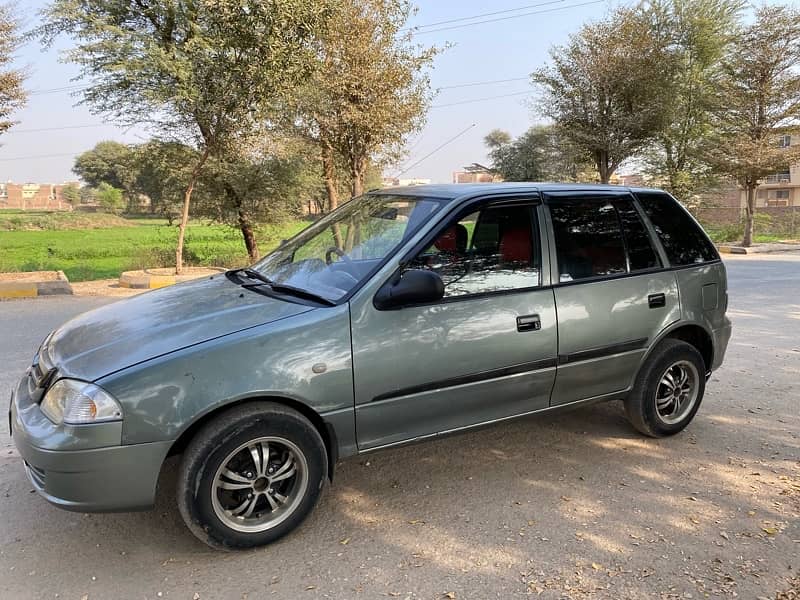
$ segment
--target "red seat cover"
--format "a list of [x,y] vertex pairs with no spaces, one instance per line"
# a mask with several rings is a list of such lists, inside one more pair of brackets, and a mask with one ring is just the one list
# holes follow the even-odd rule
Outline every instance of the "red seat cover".
[[500,250],[503,262],[523,262],[530,263],[532,256],[532,241],[530,228],[517,228],[506,232],[501,239]]
[[439,252],[456,252],[457,248],[457,236],[456,227],[454,226],[449,228],[444,232],[435,240],[434,245]]
[[442,233],[438,239],[434,241],[434,245],[440,252],[455,253],[464,253],[466,250],[468,235],[468,231],[464,225],[457,223]]

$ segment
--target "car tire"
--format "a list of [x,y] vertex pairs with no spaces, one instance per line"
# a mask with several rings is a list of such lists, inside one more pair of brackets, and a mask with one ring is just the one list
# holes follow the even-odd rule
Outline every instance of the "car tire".
[[705,363],[701,355],[695,347],[680,340],[668,338],[658,344],[643,364],[636,378],[634,386],[624,402],[626,414],[632,425],[643,434],[653,437],[663,437],[676,434],[682,430],[689,424],[699,408],[705,391],[706,373]]
[[213,547],[221,549],[242,549],[268,544],[282,537],[297,527],[313,509],[321,493],[328,471],[328,459],[324,442],[316,428],[300,412],[276,403],[258,401],[235,407],[223,413],[201,428],[185,449],[180,466],[177,488],[178,507],[187,526],[200,540]]

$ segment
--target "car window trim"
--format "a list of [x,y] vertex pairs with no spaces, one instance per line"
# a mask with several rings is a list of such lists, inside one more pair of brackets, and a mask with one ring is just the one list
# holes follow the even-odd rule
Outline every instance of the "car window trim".
[[[381,288],[389,282],[396,279],[413,259],[430,246],[442,232],[462,218],[489,204],[499,207],[506,206],[527,206],[530,210],[535,252],[538,260],[539,281],[544,282],[544,264],[541,238],[543,231],[538,212],[536,208],[542,204],[541,196],[538,191],[528,191],[524,192],[512,192],[487,196],[480,196],[458,204],[440,218],[439,223],[401,257],[398,267],[389,274],[377,289]],[[447,297],[432,303],[421,303],[405,305],[401,308],[424,306],[433,306],[466,300],[481,299],[489,297],[543,290],[550,287],[541,283],[540,285],[504,290],[498,290]]]
[[[618,191],[603,191],[599,192],[580,190],[575,192],[567,191],[543,192],[542,198],[546,216],[547,235],[551,242],[551,275],[552,287],[556,287],[619,279],[624,277],[657,272],[668,270],[669,263],[660,253],[661,247],[654,244],[651,236],[651,245],[661,263],[660,267],[631,271],[628,245],[622,220],[615,202],[628,199],[636,211],[640,210],[636,204],[638,200],[630,190],[625,189]],[[558,248],[550,209],[550,205],[556,205],[580,200],[609,201],[614,209],[625,254],[625,272],[583,278],[570,281],[560,281],[561,275],[558,262]],[[650,235],[649,220],[641,219],[646,231]],[[642,219],[642,212],[637,213]]]

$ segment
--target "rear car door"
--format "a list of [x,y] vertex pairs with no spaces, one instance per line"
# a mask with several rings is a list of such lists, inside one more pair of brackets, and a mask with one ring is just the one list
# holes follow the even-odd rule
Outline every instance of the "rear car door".
[[557,257],[552,263],[555,300],[558,313],[558,371],[552,397],[552,404],[563,404],[589,398],[611,396],[630,387],[634,376],[648,346],[663,329],[680,318],[680,306],[675,274],[664,267],[665,263],[644,223],[640,210],[629,192],[551,192],[544,195],[551,235],[551,255]]
[[442,277],[446,294],[439,303],[380,311],[372,304],[372,294],[353,300],[351,308],[357,442],[361,450],[379,447],[488,422],[547,407],[555,375],[557,331],[553,292],[549,287],[549,267],[538,225],[538,198],[484,200],[461,210],[428,236],[408,258],[408,268],[432,269]]

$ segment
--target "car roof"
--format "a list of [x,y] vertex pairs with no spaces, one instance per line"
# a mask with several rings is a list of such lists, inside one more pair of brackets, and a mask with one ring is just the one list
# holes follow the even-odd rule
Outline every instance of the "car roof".
[[514,192],[583,191],[608,192],[635,191],[661,191],[647,188],[632,187],[606,184],[561,183],[518,182],[505,182],[501,183],[442,184],[432,184],[390,187],[373,190],[370,193],[405,196],[423,196],[450,199],[465,199],[477,196]]

